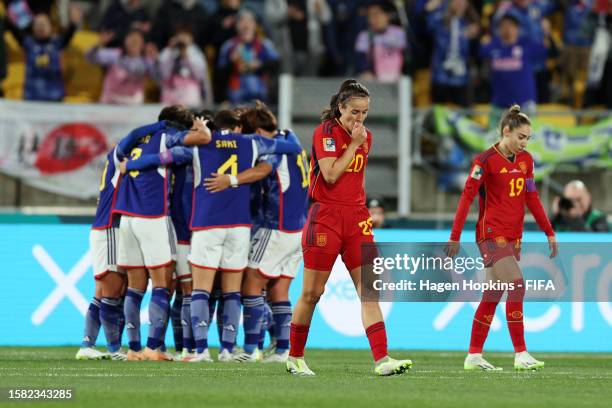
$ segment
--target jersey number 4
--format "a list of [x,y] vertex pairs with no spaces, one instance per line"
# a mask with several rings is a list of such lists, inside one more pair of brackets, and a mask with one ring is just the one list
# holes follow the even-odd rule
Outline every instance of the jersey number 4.
[[[238,159],[237,154],[232,154],[217,170],[218,175],[219,174],[228,174],[232,176],[236,176],[238,173]],[[229,174],[228,172],[229,169]]]

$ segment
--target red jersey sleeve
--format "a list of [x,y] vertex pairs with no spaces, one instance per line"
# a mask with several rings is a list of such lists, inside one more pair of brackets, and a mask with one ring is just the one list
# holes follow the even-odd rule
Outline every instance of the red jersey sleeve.
[[313,149],[317,160],[329,157],[339,157],[342,153],[340,141],[333,133],[331,124],[326,122],[316,128],[313,135]]
[[451,232],[450,240],[456,241],[460,240],[461,233],[468,215],[471,205],[487,175],[486,166],[482,163],[477,158],[473,164],[465,184],[465,186],[460,198],[453,224]]
[[530,158],[530,169],[527,174],[525,183],[526,185],[526,193],[525,200],[528,208],[534,217],[540,229],[548,236],[554,236],[555,234],[547,215],[544,209],[538,194],[534,178],[533,163],[533,159]]

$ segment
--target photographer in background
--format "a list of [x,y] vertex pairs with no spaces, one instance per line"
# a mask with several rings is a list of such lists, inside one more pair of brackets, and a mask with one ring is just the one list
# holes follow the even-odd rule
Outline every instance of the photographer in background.
[[591,195],[583,182],[579,180],[573,180],[566,184],[562,196],[555,198],[552,205],[552,225],[555,231],[590,232],[608,232],[609,228],[606,214],[592,207]]
[[383,199],[379,197],[369,197],[366,201],[367,207],[369,211],[372,220],[372,224],[373,228],[388,228],[388,225],[385,224],[385,211]]

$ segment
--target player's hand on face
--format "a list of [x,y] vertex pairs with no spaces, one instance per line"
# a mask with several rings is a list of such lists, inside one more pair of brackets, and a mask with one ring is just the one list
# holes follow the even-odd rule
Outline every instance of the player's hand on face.
[[127,165],[128,159],[126,158],[124,158],[122,162],[120,162],[119,166],[120,172],[122,175],[126,174],[127,170]]
[[459,251],[460,247],[459,241],[449,240],[446,245],[444,251],[447,256],[451,258],[455,257]]
[[367,135],[365,127],[362,122],[356,121],[351,132],[352,143],[353,143],[358,146],[362,145],[363,144],[367,141]]
[[550,257],[551,259],[557,256],[558,255],[559,247],[558,243],[555,236],[549,236],[548,239],[550,251]]
[[224,174],[212,173],[212,177],[204,179],[204,185],[207,191],[214,193],[222,191],[230,187],[230,180],[229,175]]

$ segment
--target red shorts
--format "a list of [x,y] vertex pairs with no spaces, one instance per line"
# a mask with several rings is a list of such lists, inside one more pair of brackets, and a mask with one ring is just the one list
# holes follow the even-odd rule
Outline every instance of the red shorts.
[[490,267],[503,258],[509,256],[514,256],[517,261],[520,261],[521,243],[521,239],[509,239],[501,236],[494,238],[488,238],[478,243],[479,248],[483,258],[485,267]]
[[318,203],[314,203],[310,209],[307,221],[302,233],[302,245],[305,268],[324,271],[330,271],[338,255],[341,254],[344,263],[349,271],[362,265],[362,243],[374,243],[374,238],[372,230],[372,221],[368,209],[364,206],[348,206]]

